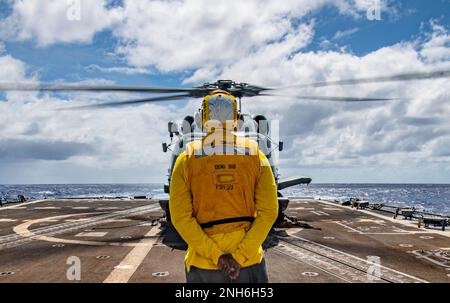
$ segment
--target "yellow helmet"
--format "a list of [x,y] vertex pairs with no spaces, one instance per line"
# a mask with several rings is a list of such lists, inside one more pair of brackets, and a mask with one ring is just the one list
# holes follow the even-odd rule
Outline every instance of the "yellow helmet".
[[[227,92],[222,90],[215,90],[209,96],[204,97],[202,105],[202,126],[204,130],[205,126],[208,121],[216,121],[220,122],[223,128],[231,125],[234,130],[237,126],[238,112],[238,107],[236,99],[234,96]],[[232,124],[229,122],[232,121]]]

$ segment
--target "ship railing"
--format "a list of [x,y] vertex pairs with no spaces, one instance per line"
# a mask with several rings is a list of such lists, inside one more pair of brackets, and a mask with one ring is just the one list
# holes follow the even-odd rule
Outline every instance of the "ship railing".
[[405,218],[403,219],[417,219],[419,229],[423,224],[427,229],[430,225],[442,227],[442,230],[445,231],[446,226],[450,225],[450,216],[448,215],[438,214],[426,211],[417,210],[413,207],[402,207],[390,205],[378,204],[371,204],[370,209],[391,213],[395,214],[393,215],[395,220],[399,214]]
[[[450,215],[439,214],[426,211],[422,211],[418,210],[413,207],[402,206],[398,206],[382,204],[371,204],[371,206],[376,205],[382,205],[382,207],[376,210],[386,211],[388,212],[395,213],[398,209],[401,213],[402,210],[411,210],[413,213],[413,217],[418,218],[424,216],[430,216],[450,219]],[[387,209],[391,209],[394,211],[391,211],[383,210],[387,208]]]

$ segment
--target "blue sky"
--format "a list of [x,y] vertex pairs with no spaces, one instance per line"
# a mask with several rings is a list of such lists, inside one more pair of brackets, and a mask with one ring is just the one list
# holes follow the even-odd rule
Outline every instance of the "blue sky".
[[[12,71],[0,76],[0,82],[36,80],[42,82],[75,82],[114,83],[124,85],[187,86],[224,77],[264,85],[276,85],[407,72],[450,68],[449,8],[450,0],[422,1],[381,1],[381,20],[369,21],[365,12],[378,2],[369,0],[286,1],[282,6],[271,0],[262,5],[250,0],[246,5],[231,1],[209,9],[207,1],[102,1],[90,2],[81,0],[81,21],[67,21],[64,15],[68,8],[51,0],[37,2],[0,0],[0,61]],[[448,95],[446,79],[431,83],[403,84],[329,90],[321,93],[364,96],[377,94],[410,98],[407,104],[355,106],[287,102],[280,107],[277,100],[248,103],[247,110],[257,110],[281,120],[281,134],[287,142],[287,153],[280,155],[281,173],[311,175],[316,182],[431,182],[448,183],[450,175],[450,161],[447,149],[450,136],[448,122],[443,118],[449,109],[445,105]],[[165,124],[168,119],[180,119],[198,106],[198,101],[152,105],[100,112],[58,115],[50,111],[64,103],[87,103],[96,98],[84,95],[0,94],[0,105],[3,112],[10,112],[7,127],[0,131],[0,183],[20,183],[163,182],[168,159],[160,151],[160,143],[166,140]],[[40,156],[38,152],[58,154],[49,147],[53,144],[66,145],[73,153],[64,150],[63,157]],[[128,96],[106,95],[106,99],[119,100]],[[427,119],[441,123],[410,124]],[[31,150],[20,157],[17,152],[18,148]],[[253,14],[256,8],[260,11],[257,19]],[[25,172],[28,168],[34,169],[32,174]]]
[[[114,52],[119,42],[110,28],[95,34],[91,43],[75,43],[53,44],[46,47],[36,47],[36,42],[32,40],[18,41],[4,41],[7,51],[16,58],[26,62],[29,66],[28,73],[39,72],[41,81],[57,81],[62,79],[66,81],[79,81],[83,79],[98,78],[107,78],[118,83],[142,85],[167,85],[180,86],[189,71],[162,73],[154,70],[154,74],[134,75],[113,74],[99,71],[86,71],[90,65],[96,65],[107,68],[109,67],[128,66],[125,58],[105,55]],[[348,46],[352,53],[361,56],[385,46],[392,45],[402,41],[406,41],[420,37],[422,25],[425,32],[430,30],[428,21],[433,19],[444,25],[450,24],[450,15],[444,13],[449,10],[450,0],[427,1],[419,0],[409,0],[391,4],[396,11],[387,13],[382,11],[382,21],[369,21],[365,18],[356,19],[353,17],[340,14],[336,7],[327,6],[320,10],[312,12],[306,18],[314,19],[317,25],[314,40],[303,51],[318,51],[324,48],[321,45],[322,39],[330,39],[339,31],[357,29],[357,32],[344,37],[335,43],[339,46]],[[11,4],[4,0],[0,2],[0,17],[7,17],[11,10]],[[115,1],[116,6],[123,1]]]

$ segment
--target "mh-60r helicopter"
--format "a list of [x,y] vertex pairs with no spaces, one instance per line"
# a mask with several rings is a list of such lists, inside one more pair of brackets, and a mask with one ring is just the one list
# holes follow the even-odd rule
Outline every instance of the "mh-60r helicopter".
[[[279,169],[277,165],[277,153],[283,150],[283,141],[278,140],[278,124],[268,120],[264,115],[260,114],[252,115],[243,113],[242,108],[241,97],[257,96],[263,88],[243,83],[237,83],[231,80],[219,80],[214,83],[206,83],[200,89],[205,91],[197,93],[203,98],[203,107],[197,111],[194,116],[189,115],[184,118],[180,125],[172,121],[168,122],[168,130],[170,138],[170,143],[162,143],[163,152],[171,151],[170,164],[168,171],[168,181],[164,186],[164,192],[169,194],[172,171],[178,155],[184,151],[188,143],[194,140],[200,140],[205,138],[206,134],[202,128],[203,111],[205,107],[205,101],[211,98],[226,96],[237,105],[238,112],[237,113],[238,123],[234,130],[235,135],[251,139],[258,143],[258,146],[268,159],[270,165],[278,188],[279,204],[279,216],[277,222],[281,222],[284,218],[284,212],[288,205],[289,200],[282,195],[280,191],[285,188],[300,184],[310,184],[312,179],[308,177],[292,177],[284,179],[280,179]],[[168,215],[169,213],[168,200],[163,200],[159,201],[162,207]]]
[[[295,98],[301,100],[348,102],[366,102],[395,100],[399,98],[358,97],[307,95],[284,95],[279,92],[288,89],[317,88],[329,86],[338,86],[377,83],[433,79],[450,77],[450,70],[410,73],[376,77],[322,82],[294,85],[277,88],[272,88],[242,83],[238,83],[231,80],[220,80],[216,82],[190,88],[133,87],[115,86],[104,86],[69,84],[4,83],[0,83],[0,91],[43,91],[58,92],[62,91],[111,92],[150,94],[160,94],[159,96],[125,101],[104,103],[93,105],[67,108],[71,109],[86,109],[130,105],[136,105],[151,102],[182,100],[189,98],[204,98],[220,94],[230,95],[238,104],[238,125],[235,133],[239,136],[245,136],[258,142],[260,148],[268,157],[278,187],[279,205],[279,216],[276,224],[280,224],[285,216],[283,211],[288,207],[289,200],[283,197],[279,190],[299,184],[310,184],[311,178],[305,177],[295,177],[284,179],[280,178],[278,166],[275,160],[277,151],[283,151],[283,142],[275,139],[272,132],[270,120],[261,114],[251,115],[242,112],[241,99],[259,96],[274,96]],[[168,122],[168,129],[171,143],[163,143],[163,152],[172,151],[169,169],[168,181],[164,186],[164,191],[169,194],[171,173],[176,159],[190,141],[201,138],[205,135],[201,126],[201,113],[197,112],[194,116],[189,115],[185,117],[180,125],[173,122]],[[169,222],[171,216],[168,212],[168,200],[162,200],[160,204],[166,212]]]

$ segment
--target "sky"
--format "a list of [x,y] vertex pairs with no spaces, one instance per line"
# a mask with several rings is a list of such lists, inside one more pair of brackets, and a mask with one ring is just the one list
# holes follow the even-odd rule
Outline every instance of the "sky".
[[[450,69],[450,0],[410,0],[406,1],[350,0],[217,1],[199,0],[66,0],[0,0],[0,83],[22,82],[108,84],[143,86],[185,87],[226,79],[273,87],[314,82]],[[297,100],[293,98],[261,97],[243,100],[243,111],[253,114],[263,114],[280,122],[280,134],[286,148],[279,156],[280,174],[284,177],[295,175],[311,176],[314,183],[450,183],[450,87],[448,78],[421,81],[369,84],[351,86],[303,89],[295,92],[304,95],[399,98],[395,101],[357,104]],[[0,92],[0,184],[92,183],[162,183],[166,181],[169,155],[162,153],[161,143],[168,141],[167,121],[180,120],[200,107],[201,100],[149,104],[91,111],[57,111],[62,107],[139,97],[127,94],[67,94]]]

